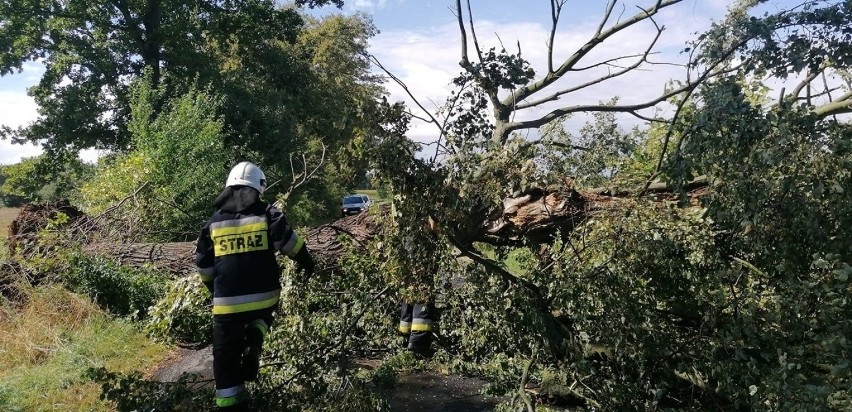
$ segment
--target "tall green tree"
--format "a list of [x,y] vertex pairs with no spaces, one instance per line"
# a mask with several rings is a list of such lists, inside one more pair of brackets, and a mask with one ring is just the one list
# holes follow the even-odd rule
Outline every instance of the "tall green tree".
[[225,145],[233,149],[237,158],[250,159],[263,167],[272,184],[267,196],[273,200],[289,191],[298,175],[314,169],[321,160],[325,162],[313,179],[300,187],[293,202],[302,204],[299,223],[315,223],[321,218],[333,217],[341,194],[366,167],[365,163],[354,164],[348,160],[353,141],[371,127],[374,103],[384,91],[378,77],[371,75],[367,49],[369,39],[377,32],[368,16],[357,14],[351,16],[333,15],[320,19],[306,18],[305,24],[292,42],[275,38],[259,39],[249,42],[236,41],[215,45],[220,68],[209,87],[223,97],[221,111],[225,125]]
[[[218,61],[210,56],[211,44],[226,45],[236,43],[246,45],[267,39],[293,41],[303,23],[297,9],[279,8],[273,0],[206,0],[201,2],[181,0],[125,0],[95,1],[5,0],[0,3],[0,75],[12,74],[28,61],[42,62],[47,70],[38,84],[29,90],[39,106],[39,117],[32,125],[16,130],[4,127],[1,136],[12,140],[43,143],[48,153],[93,147],[122,150],[132,143],[126,126],[130,116],[128,86],[146,70],[151,73],[149,80],[153,88],[172,87],[169,83],[184,83],[200,75],[204,77],[218,70]],[[295,4],[313,7],[331,3],[341,6],[342,0],[297,0]],[[173,74],[168,81],[163,73]]]
[[76,199],[80,185],[94,174],[95,166],[80,160],[74,155],[68,155],[64,157],[61,163],[63,167],[50,174],[43,174],[47,168],[43,164],[57,160],[42,155],[34,157],[24,158],[18,163],[0,166],[0,203],[9,206],[18,206],[26,202],[39,201],[53,201],[61,199]]
[[[552,59],[553,39],[549,41],[547,66],[535,72],[519,53],[480,49],[468,8],[457,0],[463,72],[443,114],[433,115],[442,152],[431,159],[419,159],[404,149],[404,126],[394,122],[375,135],[371,153],[378,171],[394,188],[397,239],[418,238],[430,216],[438,222],[437,237],[451,252],[422,241],[414,252],[390,243],[384,261],[409,265],[400,271],[414,278],[418,268],[440,261],[468,282],[446,293],[445,325],[465,325],[476,332],[454,329],[446,334],[453,359],[488,360],[518,374],[496,374],[504,388],[518,388],[513,409],[535,410],[522,385],[525,379],[548,380],[577,401],[604,410],[707,410],[848,410],[850,403],[849,338],[852,328],[849,301],[850,286],[849,119],[852,103],[848,74],[852,66],[852,1],[812,1],[759,16],[753,9],[766,1],[740,1],[727,18],[689,44],[691,81],[674,84],[659,96],[643,102],[576,102],[543,111],[524,112],[641,68],[659,36],[649,39],[649,46],[599,78],[577,84],[566,83],[569,72],[608,63],[591,60],[591,50],[640,23],[654,24],[653,15],[682,1],[652,0],[636,15],[610,22],[618,2],[612,0],[594,36],[563,62]],[[678,189],[698,175],[708,175],[703,202],[683,195],[681,204],[651,199],[641,187],[628,198],[605,204],[615,191],[578,192],[587,184],[609,186],[622,164],[628,181],[650,186],[660,176]],[[580,131],[582,141],[557,132],[541,139],[525,139],[514,132],[548,126],[573,113],[593,113],[597,122]],[[589,167],[566,168],[581,174],[555,187],[543,165],[582,161],[587,147],[602,150],[587,158]],[[636,136],[621,131],[608,113],[631,115],[660,125]],[[673,118],[655,118],[646,110],[666,101],[675,105]],[[775,96],[760,96],[768,81],[794,82]],[[554,33],[566,1],[550,1]],[[537,235],[558,221],[566,222],[561,232],[549,237]],[[515,222],[533,220],[523,231],[499,231]],[[534,220],[532,204],[541,208],[542,220]],[[518,265],[509,265],[507,255],[522,256]]]
[[211,201],[222,188],[222,174],[227,172],[233,155],[224,146],[222,136],[223,123],[216,111],[220,101],[214,96],[195,90],[168,101],[154,121],[150,121],[155,102],[162,100],[157,91],[151,88],[144,77],[132,86],[131,120],[129,130],[133,139],[134,149],[103,160],[94,177],[83,185],[81,204],[90,215],[99,215],[108,210],[114,211],[107,218],[114,220],[103,230],[120,239],[142,239],[153,240],[191,239],[209,215]]

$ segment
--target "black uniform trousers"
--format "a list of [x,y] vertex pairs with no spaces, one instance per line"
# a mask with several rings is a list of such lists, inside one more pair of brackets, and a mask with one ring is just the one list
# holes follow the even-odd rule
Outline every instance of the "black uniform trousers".
[[402,303],[400,306],[400,318],[399,331],[406,339],[406,347],[414,352],[428,352],[433,338],[433,331],[434,309],[433,304],[420,304]]
[[243,373],[242,356],[247,345],[255,343],[248,341],[248,336],[258,333],[247,334],[247,328],[253,327],[262,331],[261,342],[256,343],[262,345],[262,340],[272,323],[275,306],[264,309],[239,313],[220,315],[214,315],[213,326],[213,339],[214,375],[216,386],[216,403],[220,410],[235,411],[243,411],[247,410],[249,395],[244,385],[245,381]]

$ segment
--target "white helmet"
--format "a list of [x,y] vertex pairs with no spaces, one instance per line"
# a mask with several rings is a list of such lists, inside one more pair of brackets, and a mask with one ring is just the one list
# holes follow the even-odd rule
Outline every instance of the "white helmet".
[[258,166],[250,162],[241,162],[232,168],[226,181],[225,187],[238,186],[238,185],[251,187],[255,189],[262,195],[266,187],[266,179],[264,174]]

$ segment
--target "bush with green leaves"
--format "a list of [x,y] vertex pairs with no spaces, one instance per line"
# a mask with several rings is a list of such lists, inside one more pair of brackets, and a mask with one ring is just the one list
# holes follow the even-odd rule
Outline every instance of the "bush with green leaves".
[[50,158],[46,155],[24,158],[18,163],[7,165],[0,165],[0,205],[11,207],[18,207],[27,202],[37,202],[56,201],[62,199],[78,200],[80,186],[94,173],[95,165],[83,162],[72,152],[54,153]]
[[161,112],[154,116],[154,102],[161,98],[160,92],[150,89],[146,82],[139,81],[133,88],[132,120],[129,125],[134,149],[104,160],[93,178],[81,188],[84,207],[89,214],[98,214],[131,197],[133,201],[124,203],[121,212],[123,219],[133,219],[134,224],[128,226],[146,238],[154,240],[186,240],[193,237],[212,211],[211,203],[222,187],[223,178],[227,175],[233,155],[222,143],[222,121],[217,117],[218,99],[201,91],[194,90],[169,102]]
[[96,301],[99,305],[115,315],[129,317],[139,320],[146,318],[150,309],[164,294],[169,278],[153,269],[139,269],[120,265],[107,258],[78,254],[70,258],[68,272],[63,275],[62,280],[72,291],[84,294]]
[[212,336],[212,312],[210,307],[211,295],[196,276],[190,276],[171,281],[164,296],[151,309],[146,328],[151,335],[159,339],[186,345],[202,345],[210,343]]

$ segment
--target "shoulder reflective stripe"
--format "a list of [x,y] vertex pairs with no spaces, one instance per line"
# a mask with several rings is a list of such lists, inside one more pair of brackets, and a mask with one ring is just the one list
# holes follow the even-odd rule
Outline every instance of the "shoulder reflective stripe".
[[236,386],[222,389],[217,389],[215,392],[215,396],[219,398],[225,398],[234,396],[246,391],[246,388],[244,384],[241,384]]
[[244,226],[245,225],[261,223],[266,223],[266,216],[251,216],[243,218],[228,220],[217,222],[212,223],[210,226],[211,230],[232,227]]
[[213,306],[213,315],[222,314],[228,314],[245,312],[269,308],[277,304],[279,300],[278,296],[263,301],[244,303],[242,304]]
[[277,289],[272,291],[267,292],[243,295],[226,297],[214,297],[213,302],[214,306],[219,305],[232,305],[239,304],[262,301],[274,297],[279,297],[281,289]]
[[302,248],[304,244],[304,239],[300,237],[299,236],[296,243],[290,251],[286,253],[289,257],[295,257]]

